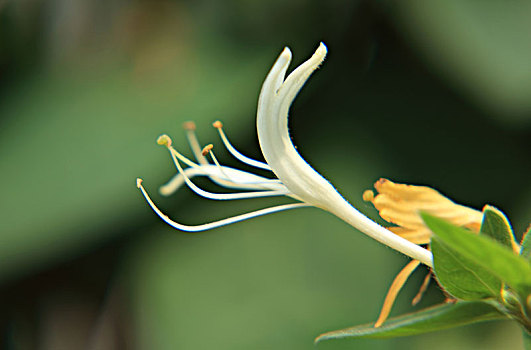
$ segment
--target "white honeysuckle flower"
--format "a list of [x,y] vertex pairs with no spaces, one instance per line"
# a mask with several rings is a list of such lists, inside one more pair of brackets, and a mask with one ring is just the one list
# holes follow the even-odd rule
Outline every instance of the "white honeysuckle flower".
[[[137,178],[137,185],[152,208],[162,219],[172,226],[181,230],[193,232],[202,231],[258,216],[289,209],[312,206],[328,211],[374,239],[431,267],[433,266],[433,259],[430,251],[397,235],[368,218],[347,202],[331,184],[318,173],[300,156],[291,140],[288,129],[288,111],[297,94],[307,80],[323,61],[328,51],[322,42],[311,58],[285,77],[291,58],[291,51],[286,47],[277,59],[263,84],[259,98],[257,114],[257,127],[259,144],[267,164],[248,158],[237,151],[231,144],[223,131],[221,122],[214,123],[226,148],[239,160],[251,166],[272,171],[277,178],[271,179],[248,172],[220,165],[213,153],[211,144],[201,150],[194,131],[195,127],[192,123],[185,123],[188,140],[197,162],[193,162],[172,148],[171,139],[166,135],[160,136],[157,142],[167,147],[179,173],[160,189],[161,194],[169,195],[185,184],[198,194],[209,199],[224,200],[276,196],[287,196],[299,201],[295,203],[277,206],[198,226],[187,226],[172,221],[157,208],[142,185],[142,180]],[[206,176],[219,186],[247,191],[238,193],[213,193],[202,190],[190,180],[196,176]],[[207,154],[212,158],[213,165],[206,159]],[[182,169],[181,162],[187,165],[186,169]]]

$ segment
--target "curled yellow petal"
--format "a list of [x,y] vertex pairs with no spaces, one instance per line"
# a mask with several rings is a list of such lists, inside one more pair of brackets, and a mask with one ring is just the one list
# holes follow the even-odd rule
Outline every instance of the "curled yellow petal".
[[466,227],[478,233],[481,225],[482,215],[480,211],[457,204],[430,187],[410,185],[397,183],[382,178],[373,185],[379,194],[375,195],[372,191],[365,191],[363,199],[373,204],[383,219],[398,226],[389,228],[394,233],[416,244],[428,244],[432,233],[425,225],[419,214],[422,211],[443,219],[455,225]]
[[413,243],[418,244],[427,244],[430,242],[431,232],[427,227],[403,228],[405,227],[396,226],[387,228],[394,233],[408,240]]

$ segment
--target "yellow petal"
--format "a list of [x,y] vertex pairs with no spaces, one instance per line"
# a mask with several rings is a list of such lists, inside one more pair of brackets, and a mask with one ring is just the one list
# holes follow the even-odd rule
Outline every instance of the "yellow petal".
[[385,220],[398,226],[389,228],[398,235],[418,244],[428,244],[432,232],[425,225],[418,212],[424,211],[458,226],[463,226],[476,232],[480,229],[482,218],[482,212],[455,203],[430,187],[401,184],[382,178],[375,183],[374,187],[379,193],[375,196],[372,191],[365,191],[363,196],[364,200],[371,202],[379,212],[380,216]]
[[394,233],[408,240],[413,243],[418,244],[429,244],[431,237],[431,231],[426,227],[412,229],[401,227],[389,227],[388,229]]

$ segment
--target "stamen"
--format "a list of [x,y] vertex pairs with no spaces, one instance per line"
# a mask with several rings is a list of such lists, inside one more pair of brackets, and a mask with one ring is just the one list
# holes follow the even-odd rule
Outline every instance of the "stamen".
[[210,145],[205,146],[202,151],[203,155],[210,154],[212,160],[223,176],[228,180],[229,184],[221,178],[221,183],[215,180],[213,181],[219,184],[226,187],[234,187],[233,183],[234,184],[238,184],[238,188],[245,189],[262,189],[267,190],[271,189],[267,185],[271,185],[273,183],[279,183],[280,185],[280,180],[276,179],[267,179],[267,181],[255,181],[249,182],[237,181],[228,174],[220,164],[215,155],[213,151],[213,144],[208,144]]
[[196,130],[196,126],[194,122],[192,121],[187,121],[183,123],[183,128],[188,131],[192,131]]
[[164,221],[171,226],[182,231],[193,232],[199,232],[223,226],[242,221],[256,217],[287,210],[305,207],[309,207],[310,205],[303,203],[297,203],[281,205],[239,215],[229,218],[209,223],[194,226],[190,226],[177,223],[161,212],[151,199],[147,192],[142,185],[142,179],[138,178],[137,181],[137,187],[140,189],[146,200],[155,213]]
[[389,290],[385,298],[383,306],[379,316],[374,326],[376,328],[380,327],[387,318],[388,317],[398,293],[401,289],[409,277],[419,265],[420,261],[416,260],[412,260],[400,271],[393,281]]
[[[159,193],[164,196],[168,196],[174,193],[185,183],[184,178],[180,173],[175,176],[166,183],[159,188]],[[210,176],[204,172],[200,167],[190,167],[183,170],[189,179],[193,178],[197,176]]]
[[187,138],[191,149],[198,163],[203,165],[208,163],[207,159],[201,153],[201,149],[195,132],[196,126],[193,121],[188,121],[182,124],[184,129],[185,129]]
[[[205,157],[209,153],[213,161],[217,168],[220,172],[228,181],[221,180],[221,185],[223,186],[227,186],[227,182],[230,182],[235,183],[235,181],[228,176],[224,171],[214,154],[212,150],[214,145],[210,144],[203,148],[202,153]],[[245,184],[243,184],[243,188],[255,188],[253,185],[249,186]]]
[[230,200],[243,199],[265,197],[286,195],[290,192],[287,190],[270,190],[254,192],[230,193],[224,194],[216,193],[212,193],[204,190],[195,185],[186,175],[181,166],[177,157],[179,154],[175,149],[171,148],[171,152],[172,158],[177,169],[184,179],[189,188],[199,195],[206,198],[216,200]]
[[428,272],[424,279],[422,284],[418,292],[412,301],[412,306],[416,306],[421,300],[424,294],[428,287],[431,280],[432,274],[431,270],[430,272]]
[[[214,182],[223,187],[234,189],[270,190],[286,190],[286,187],[277,179],[268,179],[248,172],[220,165],[201,165],[203,166],[190,167],[183,170],[190,179],[196,176],[206,176]],[[161,186],[159,190],[161,194],[167,196],[175,192],[181,186],[185,183],[183,175],[177,172],[166,184]],[[287,195],[297,200],[301,200],[290,193]],[[224,174],[228,177],[224,178]]]
[[157,139],[157,141],[156,141],[158,145],[162,145],[168,147],[168,148],[171,147],[172,143],[172,141],[170,137],[166,134],[161,134]]
[[205,146],[201,152],[203,156],[205,156],[213,149],[213,145],[211,144],[209,144]]
[[374,192],[371,190],[367,190],[363,192],[362,197],[363,201],[368,202],[373,202],[374,200]]
[[[222,179],[215,179],[214,181],[218,183],[223,186],[229,187],[233,185],[230,183],[237,183],[232,179],[230,178],[223,169],[222,167],[215,156],[212,150],[214,145],[210,144],[203,148],[202,153],[205,157],[209,153],[213,161],[217,168],[220,172],[228,181],[226,181]],[[245,188],[256,189],[256,186],[247,184],[240,184],[243,186],[240,188]]]
[[199,167],[199,165],[193,162],[175,150],[172,146],[172,141],[170,137],[166,134],[163,134],[159,136],[157,140],[157,144],[167,147],[167,148],[173,156],[174,152],[178,158],[186,164],[191,167]]
[[[210,144],[203,148],[202,153],[203,157],[210,153],[210,155],[218,170],[226,179],[222,179],[218,177],[211,177],[212,180],[221,186],[234,188],[234,184],[237,182],[230,178],[223,169],[214,154],[212,150],[214,145]],[[238,183],[238,188],[247,189],[256,189],[256,186],[252,185]]]
[[242,162],[255,167],[271,171],[271,167],[267,164],[250,158],[245,156],[236,150],[229,141],[224,132],[222,128],[223,126],[220,121],[213,122],[213,126],[217,129],[221,139],[228,151],[236,158]]
[[[190,121],[183,124],[183,126],[187,132],[187,137],[195,157],[201,165],[209,165],[208,161],[205,156],[213,147],[213,145],[207,145],[202,151],[194,131],[195,129],[195,123]],[[221,186],[232,188],[241,188],[257,189],[257,186],[251,184],[247,185],[238,183],[229,178],[223,171],[221,166],[217,163],[220,172],[226,179],[210,174],[203,174],[209,177],[212,181]],[[171,140],[168,135],[163,135],[158,139],[162,138],[160,145],[169,145],[168,148],[172,154],[176,156],[187,165],[191,167],[199,167],[199,164],[194,163],[171,147]],[[178,180],[168,188],[164,189],[161,187],[160,191],[171,194],[182,185],[181,179]],[[216,157],[211,152],[213,159]],[[262,187],[258,186],[260,190]],[[186,182],[185,178],[182,179]]]
[[[192,122],[187,122],[183,125],[187,132],[187,136],[193,152],[196,158],[201,165],[210,165],[205,157],[206,153],[204,155],[205,150],[201,150],[197,139],[194,132],[195,128],[195,124]],[[171,147],[171,139],[166,134],[159,136],[158,143],[161,145],[165,145],[170,151],[172,158],[176,156],[188,166],[198,168],[198,164],[194,163]],[[207,176],[213,181],[221,186],[234,187],[234,184],[228,182],[228,181],[216,176],[205,174]],[[183,184],[179,180],[168,189],[158,189],[161,191],[172,193]],[[186,175],[182,178],[186,183]],[[214,145],[209,145],[211,150]]]

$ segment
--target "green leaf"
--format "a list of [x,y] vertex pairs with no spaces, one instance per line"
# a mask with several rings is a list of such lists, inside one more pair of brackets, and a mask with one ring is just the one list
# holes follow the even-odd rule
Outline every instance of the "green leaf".
[[387,320],[380,328],[374,328],[374,323],[370,323],[340,330],[325,333],[316,338],[315,342],[332,339],[351,338],[389,338],[414,335],[461,326],[473,323],[504,318],[506,317],[494,307],[489,304],[482,302],[458,302],[454,304],[447,304],[439,305],[419,311]]
[[472,260],[464,257],[453,249],[433,236],[431,243],[431,247],[434,259],[434,269],[437,279],[447,292],[456,298],[463,300],[479,300],[494,297],[498,297],[502,284],[501,280],[477,264]]
[[515,254],[509,249],[487,237],[476,235],[465,229],[453,226],[445,221],[423,213],[422,216],[425,222],[438,238],[445,244],[466,258],[470,259],[496,276],[523,295],[527,296],[531,291],[531,264],[526,260]]
[[524,234],[523,238],[522,238],[520,254],[523,257],[531,261],[531,234],[528,233],[531,231],[531,225]]
[[486,205],[483,211],[483,218],[480,230],[480,235],[484,235],[492,238],[502,244],[512,249],[515,242],[514,238],[514,234],[510,224],[504,213],[494,207]]

